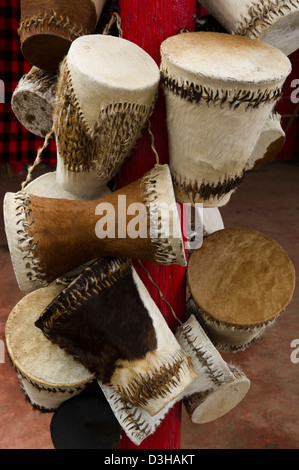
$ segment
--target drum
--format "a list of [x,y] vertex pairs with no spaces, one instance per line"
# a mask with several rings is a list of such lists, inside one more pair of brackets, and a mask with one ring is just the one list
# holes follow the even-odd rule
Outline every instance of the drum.
[[82,37],[73,42],[68,54],[61,66],[57,92],[57,101],[54,116],[54,126],[57,145],[57,181],[68,191],[75,191],[80,196],[88,189],[106,185],[118,172],[125,159],[129,156],[153,110],[157,95],[160,78],[158,66],[150,56],[138,46],[122,38],[104,35],[92,35]]
[[247,229],[230,228],[218,231],[205,238],[201,248],[192,252],[188,262],[187,275],[187,281],[190,291],[191,297],[187,304],[187,311],[195,315],[217,349],[233,351],[244,350],[266,330],[279,316],[286,308],[292,298],[295,284],[295,272],[293,264],[283,248],[275,241],[266,235],[259,232]]
[[121,189],[94,201],[73,201],[34,196],[22,191],[18,193],[7,193],[4,202],[4,215],[7,238],[12,261],[17,281],[21,290],[26,293],[46,285],[83,264],[100,257],[118,257],[148,260],[160,265],[176,264],[186,266],[186,260],[180,219],[174,195],[171,177],[168,165],[157,165],[140,179]]
[[101,388],[122,428],[131,441],[138,446],[148,437],[154,433],[172,407],[182,399],[190,417],[194,423],[205,423],[219,418],[230,411],[241,402],[249,390],[250,381],[237,367],[226,364],[193,315],[185,323],[177,329],[176,336],[177,341],[185,352],[187,356],[191,357],[193,366],[196,373],[196,379],[178,396],[164,407],[160,412],[153,416],[140,407],[133,406],[130,402],[107,386],[99,382]]
[[243,400],[250,388],[250,380],[237,367],[227,364],[220,355],[196,319],[192,314],[188,319],[176,332],[176,337],[183,350],[192,358],[192,363],[197,376],[195,381],[185,390],[183,401],[187,411],[193,423],[202,424],[218,419],[233,409]]
[[137,446],[138,446],[148,437],[154,433],[163,420],[168,412],[176,402],[180,400],[180,396],[171,402],[158,413],[152,416],[146,411],[143,408],[132,405],[132,403],[124,398],[109,387],[98,381],[100,387],[106,398],[114,414],[123,430],[129,439]]
[[44,71],[36,67],[32,67],[30,71],[21,78],[12,96],[11,104],[13,112],[21,124],[30,132],[38,136],[45,138],[49,133],[53,126],[53,112],[56,99],[55,91],[57,82],[57,74]]
[[96,260],[92,265],[88,267],[45,308],[35,325],[42,330],[46,338],[51,341],[77,360],[98,380],[135,406],[140,407],[151,415],[155,415],[184,390],[195,378],[193,367],[189,357],[183,352],[155,303],[132,266],[131,261],[117,258]]
[[62,291],[62,286],[52,285],[23,297],[10,313],[5,328],[5,337],[8,355],[17,374],[22,389],[33,408],[45,412],[52,412],[67,400],[81,393],[93,378],[92,374],[88,371],[71,356],[66,353],[56,345],[52,344],[34,324],[48,304]]
[[297,49],[299,44],[299,5],[297,0],[280,0],[276,1],[266,0],[262,1],[256,0],[200,0],[200,2],[209,12],[229,33],[241,36],[247,36],[267,43],[279,49],[287,55],[289,55]]
[[253,39],[220,33],[208,32],[193,32],[180,34],[166,39],[161,46],[161,72],[166,98],[170,165],[177,201],[194,204],[203,203],[204,207],[219,207],[225,205],[244,178],[246,165],[261,131],[275,104],[281,95],[285,80],[291,70],[290,61],[282,52],[273,47]]
[[286,140],[286,136],[284,131],[281,125],[281,115],[274,109],[267,120],[258,139],[256,144],[247,164],[247,170],[254,170],[274,160],[280,152],[284,145]]
[[36,0],[21,0],[21,15],[18,33],[19,32],[21,44],[21,49],[24,56],[31,64],[46,71],[53,72],[57,71],[60,63],[66,55],[72,42],[77,38],[83,35],[89,35],[93,33],[95,29],[106,0],[72,0],[72,4],[64,0],[48,0],[42,3]]

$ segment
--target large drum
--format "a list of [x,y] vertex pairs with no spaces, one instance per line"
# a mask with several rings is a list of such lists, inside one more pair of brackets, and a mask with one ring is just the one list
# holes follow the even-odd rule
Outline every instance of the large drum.
[[195,378],[193,366],[189,356],[182,349],[169,328],[161,313],[131,264],[130,260],[114,258],[97,260],[87,268],[63,290],[57,296],[44,310],[35,325],[42,330],[46,338],[61,348],[78,361],[99,381],[133,405],[142,408],[152,416],[158,413],[184,391]]
[[279,316],[286,308],[292,298],[295,285],[295,272],[293,264],[283,248],[275,241],[268,236],[253,230],[236,228],[220,230],[206,237],[201,248],[192,252],[188,262],[187,275],[187,280],[191,295],[187,305],[187,311],[195,315],[202,325],[215,346],[220,350],[238,351],[246,348],[264,332]]
[[288,56],[299,48],[299,5],[298,0],[278,0],[274,1],[270,0],[200,0],[200,2],[229,33],[242,36],[247,36],[264,42],[274,46],[281,50]]
[[33,408],[46,412],[51,412],[55,410],[64,402],[82,392],[88,384],[94,379],[92,374],[82,365],[56,345],[52,344],[34,324],[44,310],[62,290],[64,286],[54,285],[36,291],[24,297],[12,310],[8,318],[5,329],[5,337],[8,355],[17,374],[22,389]]
[[291,70],[290,61],[281,51],[259,41],[248,38],[213,32],[182,33],[167,39],[161,44],[161,73],[166,97],[170,163],[177,201],[194,204],[203,203],[204,207],[218,207],[226,204],[243,179],[247,162],[250,157],[259,135],[275,104],[281,95],[285,80]]
[[102,12],[106,0],[73,0],[69,2],[65,0],[49,0],[42,2],[35,0],[21,0],[21,16],[19,28],[19,32],[21,44],[21,49],[24,56],[30,63],[46,71],[53,72],[57,71],[60,63],[64,58],[67,53],[72,42],[77,38],[83,35],[89,35],[93,33]]
[[176,264],[186,266],[186,260],[180,219],[174,195],[171,177],[168,165],[157,165],[140,179],[122,189],[96,200],[88,201],[78,201],[34,196],[22,191],[18,193],[7,193],[4,202],[4,215],[8,244],[17,281],[21,290],[26,293],[46,285],[81,265],[100,257],[122,257],[130,259],[145,259],[161,265]]
[[146,52],[132,42],[116,37],[104,35],[91,35],[80,38],[73,42],[68,54],[61,67],[57,90],[57,101],[54,116],[54,124],[57,146],[57,181],[68,191],[74,191],[80,196],[88,191],[97,191],[100,185],[106,185],[117,173],[135,145],[153,111],[157,95],[160,78],[158,66]]

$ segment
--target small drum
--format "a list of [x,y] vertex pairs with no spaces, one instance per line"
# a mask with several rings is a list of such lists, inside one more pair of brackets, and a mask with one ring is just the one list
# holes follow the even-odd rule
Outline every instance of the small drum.
[[22,298],[9,315],[5,329],[5,336],[7,351],[13,366],[17,373],[20,384],[23,391],[33,408],[46,412],[51,412],[58,408],[65,401],[81,393],[93,378],[91,373],[56,345],[52,344],[34,324],[48,304],[61,292],[63,286],[53,285],[30,294]]
[[71,3],[65,0],[48,0],[42,3],[36,0],[21,0],[21,18],[18,32],[19,32],[21,44],[21,49],[24,56],[31,64],[46,71],[53,72],[57,71],[60,63],[66,55],[72,42],[77,38],[83,35],[88,35],[93,33],[95,29],[106,0],[72,0]]
[[295,272],[293,264],[281,246],[269,237],[256,231],[245,229],[224,229],[210,235],[204,239],[202,247],[198,250],[193,251],[189,259],[187,271],[187,282],[190,290],[191,296],[187,304],[187,311],[192,313],[196,316],[217,349],[235,351],[247,348],[257,338],[271,325],[286,308],[292,298],[295,285]]
[[187,355],[191,357],[193,366],[196,373],[196,379],[178,396],[164,407],[160,412],[153,416],[141,408],[135,406],[110,388],[99,382],[100,386],[118,421],[126,434],[133,443],[138,446],[148,437],[154,433],[172,407],[182,399],[190,416],[194,423],[202,423],[211,421],[219,418],[234,408],[244,398],[250,387],[250,382],[244,374],[234,366],[227,365],[206,335],[193,315],[192,315],[185,324],[177,329],[176,336],[178,342]]
[[139,138],[144,127],[152,113],[157,95],[160,78],[158,66],[146,52],[132,42],[116,37],[104,35],[91,35],[80,38],[73,42],[68,54],[61,67],[57,91],[57,102],[54,117],[54,124],[57,146],[57,180],[68,191],[75,191],[79,196],[92,188],[97,188],[101,185],[106,185],[118,172]]
[[279,153],[282,149],[284,145],[286,140],[286,136],[284,131],[281,125],[281,117],[279,113],[274,109],[267,120],[264,126],[256,144],[253,151],[247,164],[247,171],[256,169],[274,160]]
[[195,381],[185,390],[183,402],[192,421],[198,424],[206,423],[217,419],[223,416],[237,406],[243,399],[249,390],[250,386],[250,381],[239,369],[226,363],[220,355],[196,319],[192,314],[187,321],[177,330],[176,337],[183,350],[192,358],[192,363],[197,376]]
[[92,201],[78,201],[62,199],[56,199],[34,196],[22,191],[18,193],[6,193],[4,205],[4,215],[7,238],[16,278],[21,290],[26,293],[46,285],[81,265],[100,257],[122,257],[130,259],[145,259],[161,265],[176,264],[186,266],[186,260],[180,219],[174,195],[171,177],[168,165],[157,165],[139,180],[100,199]]
[[297,0],[278,0],[274,1],[270,0],[200,0],[200,2],[209,12],[229,33],[241,36],[245,36],[265,42],[279,49],[287,55],[293,53],[299,46],[299,5]]
[[158,308],[134,269],[130,261],[116,258],[98,260],[88,267],[55,298],[44,310],[35,325],[43,331],[45,337],[74,357],[101,382],[134,406],[141,407],[152,416],[160,412],[166,405],[177,397],[195,378],[194,370],[189,358],[180,347]]
[[290,60],[280,51],[259,41],[248,38],[213,32],[195,32],[180,34],[165,40],[161,46],[161,72],[166,98],[170,164],[177,201],[194,204],[203,203],[204,207],[219,207],[226,204],[243,179],[246,166],[261,130],[282,92],[285,80],[291,70]]
[[13,112],[21,124],[30,132],[38,136],[45,138],[49,133],[53,126],[53,112],[56,99],[56,94],[57,74],[44,71],[36,67],[32,67],[29,73],[23,76],[19,82],[13,94],[11,103]]

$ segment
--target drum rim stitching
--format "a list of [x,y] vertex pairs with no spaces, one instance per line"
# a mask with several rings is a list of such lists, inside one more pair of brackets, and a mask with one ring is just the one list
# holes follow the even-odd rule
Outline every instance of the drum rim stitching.
[[256,109],[261,105],[275,103],[281,96],[285,87],[284,83],[281,87],[274,87],[270,90],[256,90],[258,91],[242,90],[242,89],[237,92],[233,92],[232,90],[214,90],[210,87],[183,80],[182,79],[180,84],[177,79],[171,77],[166,67],[161,64],[161,79],[165,92],[169,92],[192,104],[195,103],[199,105],[203,100],[209,107],[210,103],[215,105],[219,105],[222,110],[224,104],[228,104],[230,108],[235,110],[244,104],[246,105],[245,110],[247,111],[249,108]]
[[55,73],[44,71],[36,67],[32,67],[30,71],[26,74],[22,76],[13,94],[14,96],[21,87],[26,86],[30,87],[31,82],[36,88],[36,82],[38,82],[38,91],[42,94],[46,94],[53,95],[55,98],[58,75],[58,73]]
[[[156,415],[152,418],[146,411],[139,407],[134,406],[127,400],[123,398],[113,390],[102,384],[100,384],[101,388],[114,412],[117,419],[127,435],[136,445],[140,445],[141,442],[150,435],[153,434],[164,418],[170,407],[166,406],[159,414],[158,420]],[[146,421],[146,418],[153,421],[152,426],[151,423]],[[144,419],[141,423],[137,420]],[[142,429],[142,425],[146,425]]]
[[[198,338],[192,334],[193,330],[192,325],[186,324],[178,328],[178,335],[181,335],[181,339],[185,340],[198,360],[205,369],[208,376],[217,388],[226,383],[227,383],[226,378],[227,378],[223,370],[216,364],[215,365],[211,354],[206,350],[203,349],[203,347],[196,347],[194,343]],[[211,341],[211,345],[214,349],[214,347]]]
[[[142,414],[146,412],[140,408],[136,407],[112,390],[109,391],[109,395],[105,393],[105,389],[101,388],[105,394],[105,395],[114,410],[116,416],[125,431],[129,432],[132,436],[136,437],[138,440],[142,440],[149,436],[153,431],[149,424],[150,423],[146,423],[145,419],[140,423],[138,420],[142,418]],[[124,413],[125,417],[122,417]],[[145,424],[144,428],[142,426]],[[136,415],[139,413],[139,416]],[[103,386],[107,388],[107,386]]]
[[[104,266],[107,269],[102,269],[100,274],[101,278],[95,276],[92,269],[92,265],[85,268],[83,272],[78,276],[64,289],[57,296],[42,313],[37,321],[42,322],[42,329],[43,333],[53,344],[58,345],[52,338],[51,335],[59,326],[59,319],[72,314],[72,310],[76,310],[77,305],[82,305],[82,302],[88,300],[85,296],[90,297],[95,294],[110,287],[120,279],[125,276],[128,270],[131,270],[131,261],[120,258],[114,258]],[[78,280],[82,278],[84,273],[85,286],[78,284]],[[77,288],[78,297],[73,294],[73,289],[75,285]],[[53,313],[49,309],[55,304],[55,310]],[[61,302],[59,299],[63,294],[63,299]],[[117,271],[113,273],[113,267],[115,271],[116,266]],[[75,360],[80,361],[80,360],[74,356]]]
[[[155,401],[166,396],[174,390],[184,379],[184,377],[188,371],[194,371],[194,370],[191,358],[185,354],[182,350],[179,350],[164,359],[158,361],[156,366],[149,372],[136,374],[136,376],[139,380],[135,379],[133,384],[128,384],[126,387],[117,385],[112,388],[122,397],[130,402],[135,406],[147,406],[151,401]],[[164,373],[162,385],[159,378]],[[165,378],[165,372],[166,372],[169,377]],[[107,385],[111,387],[111,383]]]
[[[19,191],[18,193],[15,193],[13,197],[15,205],[16,228],[16,232],[18,236],[17,243],[17,248],[23,254],[22,260],[24,264],[24,273],[30,282],[34,284],[37,283],[41,287],[45,287],[49,284],[46,280],[46,273],[40,265],[42,260],[35,256],[35,250],[39,242],[35,240],[35,233],[31,237],[28,229],[34,227],[34,220],[32,217],[32,209],[30,208],[31,202],[31,198],[29,194],[23,191]],[[31,216],[31,222],[28,221]]]
[[[31,27],[35,25],[35,32],[40,31],[44,26],[49,27],[53,25],[69,31],[71,38],[77,38],[81,36],[90,34],[91,32],[88,28],[80,27],[76,24],[70,26],[71,21],[69,17],[60,15],[52,8],[52,15],[45,13],[39,13],[23,20],[21,22],[17,31],[20,37],[24,30],[26,32],[31,32]],[[49,29],[46,30],[49,31]]]
[[[170,165],[172,177],[174,188],[185,193],[189,200],[194,203],[198,202],[203,201],[208,201],[215,198],[219,200],[224,197],[232,191],[235,191],[241,184],[246,175],[246,171],[247,170],[243,169],[240,175],[233,178],[229,178],[225,177],[224,181],[219,180],[218,183],[205,183],[204,180],[200,183],[195,179],[188,182],[187,178],[181,178],[175,170]],[[199,195],[199,201],[197,200]]]
[[263,4],[260,2],[253,5],[248,9],[248,17],[243,16],[239,25],[234,32],[234,34],[242,36],[249,36],[258,39],[262,33],[263,34],[267,27],[272,25],[280,16],[286,16],[292,12],[297,10],[299,5],[299,0],[276,0],[276,4],[271,0],[264,0]]
[[[164,238],[162,236],[164,232],[163,227],[163,223],[161,215],[158,219],[154,216],[159,210],[157,183],[158,178],[160,175],[164,165],[156,164],[153,168],[142,177],[140,185],[142,189],[142,194],[144,197],[144,202],[149,212],[152,224],[154,220],[155,225],[152,229],[156,236],[155,238],[151,238],[151,242],[156,250],[154,256],[157,263],[168,264],[173,264],[179,260],[179,257],[183,258],[183,244],[182,237],[178,242],[179,253],[176,253],[171,243],[171,236]],[[174,202],[176,198],[173,196]],[[173,190],[173,183],[172,188]]]
[[[99,144],[98,140],[104,138],[101,137],[105,123],[104,117],[110,111],[111,116],[115,115],[118,111],[129,110],[134,119],[137,126],[137,131],[134,127],[131,138],[130,150],[118,152],[113,151],[119,159],[119,152],[123,156],[118,163],[118,170],[129,155],[136,142],[141,135],[147,120],[152,115],[158,95],[158,90],[155,94],[151,105],[136,103],[125,102],[110,104],[100,111],[97,117],[96,123],[93,128],[90,127],[85,118],[74,89],[71,73],[67,63],[67,56],[60,65],[60,74],[57,86],[57,100],[53,115],[53,120],[57,137],[59,140],[59,133],[65,139],[63,130],[61,126],[62,118],[62,112],[67,110],[67,119],[71,107],[74,109],[77,122],[76,128],[83,139],[90,139],[92,146],[97,147]],[[60,155],[68,171],[78,172],[81,171],[95,170],[99,173],[100,162],[94,159],[95,150],[93,156],[86,163],[84,158],[78,162],[78,158],[71,158]],[[102,161],[101,169],[107,182],[113,177],[110,170],[110,175],[103,172],[104,166]],[[114,172],[117,171],[115,165],[111,165]],[[64,117],[63,122],[67,121]],[[128,137],[124,140],[128,141]]]

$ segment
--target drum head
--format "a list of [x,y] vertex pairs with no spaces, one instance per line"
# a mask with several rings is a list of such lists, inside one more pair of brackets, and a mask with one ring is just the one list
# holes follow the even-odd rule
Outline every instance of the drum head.
[[21,376],[26,378],[30,382],[43,389],[55,390],[60,389],[72,389],[78,387],[85,387],[93,378],[92,374],[82,365],[56,345],[49,341],[40,329],[36,327],[34,323],[40,316],[45,308],[54,300],[64,287],[63,285],[52,285],[45,288],[39,289],[24,297],[21,300],[14,308],[10,314],[7,321],[5,331],[5,336],[8,353],[15,368]]
[[216,232],[205,238],[201,248],[193,251],[189,259],[187,274],[188,283],[192,296],[198,307],[213,320],[228,325],[233,325],[241,327],[257,326],[273,320],[285,309],[292,297],[295,285],[295,272],[293,264],[281,246],[269,237],[256,231],[245,229],[224,229]]
[[250,385],[250,381],[245,376],[234,381],[228,383],[222,387],[209,392],[201,403],[199,399],[199,404],[194,410],[191,416],[192,421],[197,424],[201,424],[213,421],[221,417],[230,411],[238,405],[249,391]]

